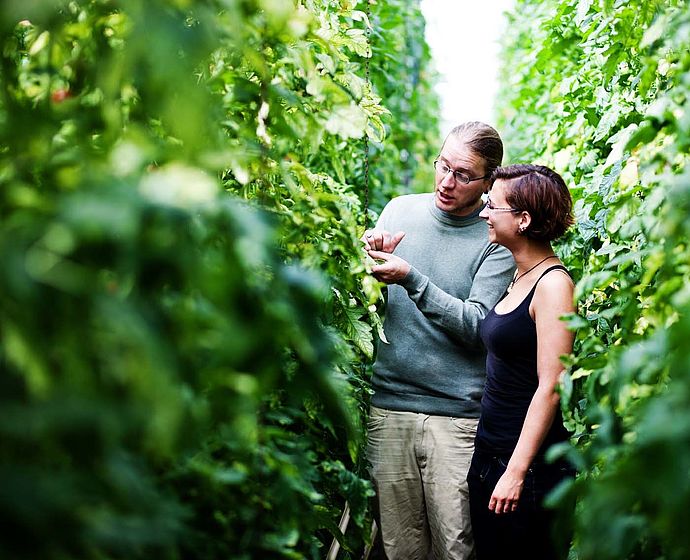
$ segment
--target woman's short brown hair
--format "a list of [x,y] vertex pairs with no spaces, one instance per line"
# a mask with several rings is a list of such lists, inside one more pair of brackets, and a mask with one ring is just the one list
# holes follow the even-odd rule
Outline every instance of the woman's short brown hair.
[[530,213],[531,223],[524,233],[527,237],[542,241],[551,241],[561,237],[574,222],[572,211],[572,201],[570,193],[563,179],[559,174],[547,167],[539,165],[521,164],[517,164],[494,169],[490,180],[492,185],[498,179],[506,181],[506,202],[513,208]]

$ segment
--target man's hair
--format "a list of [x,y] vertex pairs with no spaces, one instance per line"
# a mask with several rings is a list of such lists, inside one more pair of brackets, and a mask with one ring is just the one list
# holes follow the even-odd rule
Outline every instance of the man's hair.
[[530,213],[531,223],[523,234],[530,238],[543,241],[551,241],[562,236],[574,222],[572,214],[572,201],[570,193],[563,179],[559,174],[547,167],[539,165],[523,164],[517,164],[495,169],[490,180],[492,185],[498,179],[506,181],[505,198],[510,207]]
[[484,123],[477,121],[470,121],[459,125],[453,128],[445,139],[451,136],[455,136],[464,141],[470,148],[474,152],[485,160],[486,164],[485,174],[490,175],[495,169],[501,165],[503,154],[503,143],[497,131],[492,127]]

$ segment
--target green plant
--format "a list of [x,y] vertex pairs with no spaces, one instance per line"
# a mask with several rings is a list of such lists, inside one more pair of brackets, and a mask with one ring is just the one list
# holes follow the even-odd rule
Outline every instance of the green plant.
[[[554,167],[565,176],[574,196],[577,226],[557,249],[577,278],[578,316],[569,319],[578,339],[564,388],[564,407],[578,447],[571,455],[582,471],[569,496],[578,499],[574,553],[581,558],[684,558],[690,548],[684,521],[690,502],[687,474],[687,374],[679,364],[687,361],[687,350],[679,343],[686,331],[688,266],[687,233],[682,209],[686,207],[688,128],[688,17],[685,2],[660,0],[634,4],[621,2],[581,0],[564,2],[519,1],[505,40],[505,84],[502,91],[502,125],[512,160],[537,161]],[[678,413],[670,426],[668,413]]]
[[[358,239],[364,225],[364,135],[379,156],[372,176],[395,174],[401,149],[414,145],[424,159],[435,119],[408,114],[405,141],[396,139],[398,102],[390,91],[391,111],[384,108],[376,85],[383,58],[390,73],[404,75],[413,63],[395,64],[397,19],[379,37],[370,65],[373,87],[365,80],[368,55],[366,5],[331,1],[56,0],[48,2],[4,2],[0,11],[0,257],[0,361],[2,389],[0,515],[5,527],[0,556],[24,558],[319,558],[334,536],[340,538],[345,557],[357,556],[369,536],[371,486],[365,476],[362,421],[368,402],[367,370],[377,326],[378,285],[366,273]],[[351,527],[343,538],[336,524],[346,499],[352,511]],[[409,57],[423,61],[429,55],[417,35]],[[371,21],[388,21],[386,6],[371,5]],[[415,96],[434,102],[427,81],[421,80]],[[416,28],[421,20],[418,9],[409,8]]]

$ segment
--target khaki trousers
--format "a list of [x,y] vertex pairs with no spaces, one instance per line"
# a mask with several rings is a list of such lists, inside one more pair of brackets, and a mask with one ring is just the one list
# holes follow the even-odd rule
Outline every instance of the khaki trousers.
[[468,491],[466,479],[473,452],[474,439],[478,420],[392,411],[371,406],[368,427],[368,446],[367,450],[371,476],[376,490],[381,536],[386,555],[389,560],[428,560],[430,552],[435,560],[469,560],[475,558],[471,528]]

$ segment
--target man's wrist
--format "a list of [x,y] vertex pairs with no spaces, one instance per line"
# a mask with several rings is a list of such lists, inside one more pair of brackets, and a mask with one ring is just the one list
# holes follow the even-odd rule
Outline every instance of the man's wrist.
[[408,263],[409,269],[403,278],[399,280],[398,284],[405,288],[405,289],[415,291],[422,286],[426,277],[420,273],[416,268]]

